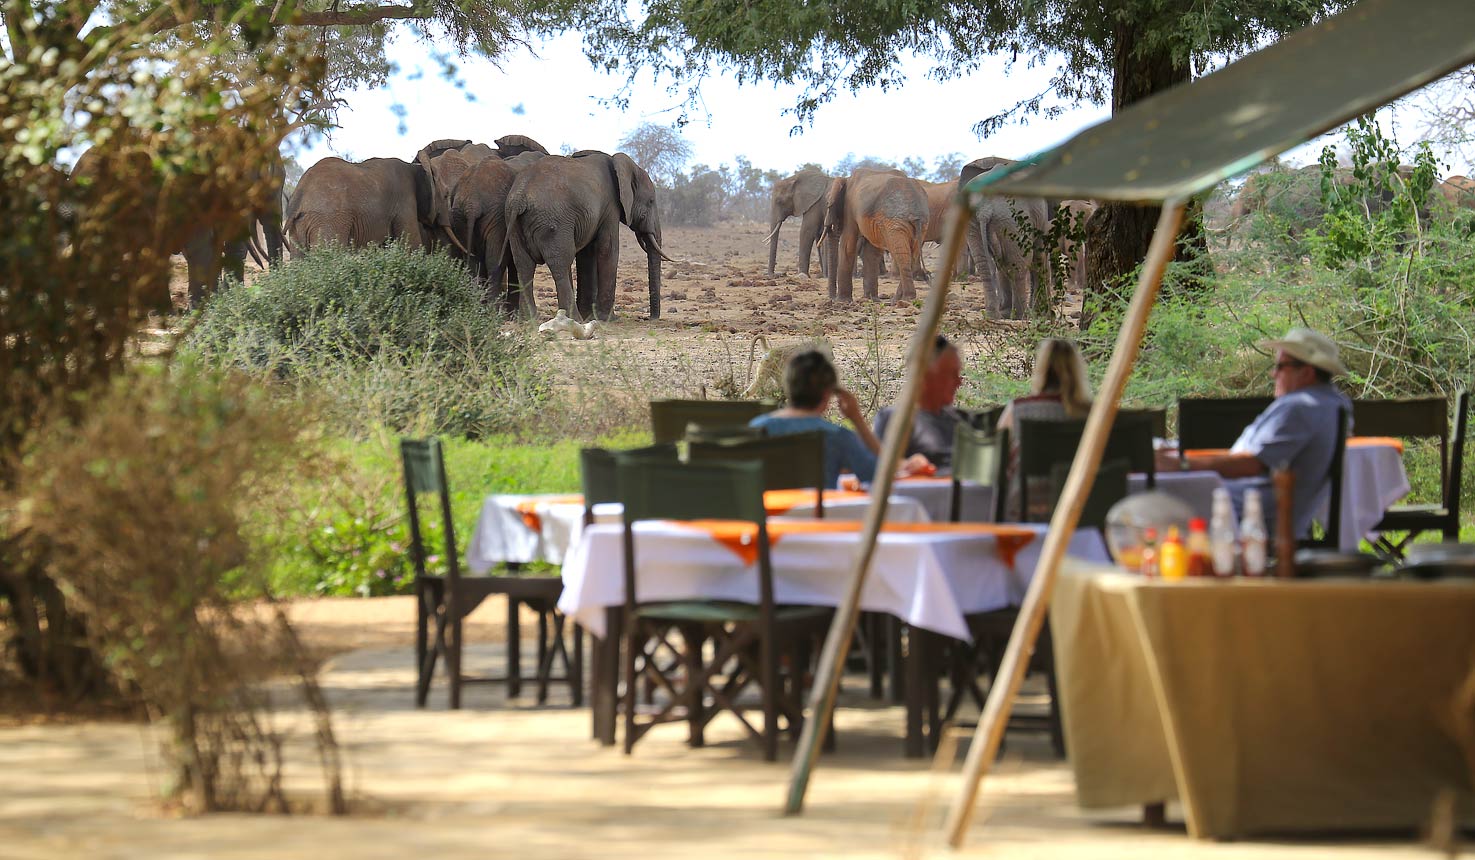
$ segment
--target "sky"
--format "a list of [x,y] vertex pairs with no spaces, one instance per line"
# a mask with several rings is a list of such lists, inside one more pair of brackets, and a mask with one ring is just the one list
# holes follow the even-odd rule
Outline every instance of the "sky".
[[[1012,124],[983,141],[972,134],[972,124],[1042,90],[1051,69],[1017,63],[1006,76],[1002,59],[966,78],[942,83],[925,78],[928,62],[906,60],[907,83],[886,93],[876,89],[843,94],[820,108],[814,122],[791,135],[796,119],[785,111],[797,102],[800,88],[767,84],[739,86],[730,79],[715,77],[702,84],[702,104],[690,112],[681,134],[693,146],[692,164],[730,164],[741,153],[759,168],[789,171],[808,161],[830,167],[852,153],[897,162],[914,155],[931,166],[937,158],[959,151],[971,159],[987,155],[1020,158],[1057,144],[1110,116],[1106,108],[1083,104],[1052,120],[1031,117],[1027,125]],[[458,71],[464,90],[444,79],[426,44],[401,31],[388,49],[399,70],[384,88],[353,91],[340,115],[341,128],[296,156],[304,167],[329,154],[356,160],[378,156],[409,158],[425,143],[438,138],[466,138],[488,143],[508,133],[529,134],[555,154],[562,148],[616,151],[622,138],[642,123],[675,124],[683,92],[672,93],[659,83],[647,83],[635,92],[626,111],[599,103],[619,90],[625,78],[593,69],[581,53],[578,33],[565,35],[510,54],[499,68],[483,58],[465,58]],[[1396,126],[1401,143],[1411,142],[1417,111],[1407,107],[1396,114],[1379,113],[1385,129]],[[1338,137],[1334,134],[1288,152],[1285,159],[1297,165],[1314,162],[1324,144]],[[1454,172],[1472,173],[1469,164],[1457,156],[1446,156]]]

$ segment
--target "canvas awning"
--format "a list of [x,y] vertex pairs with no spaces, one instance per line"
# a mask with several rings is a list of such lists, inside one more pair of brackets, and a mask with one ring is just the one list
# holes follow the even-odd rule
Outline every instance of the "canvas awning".
[[1293,34],[1218,71],[1145,100],[1002,175],[990,171],[974,181],[969,189],[1020,196],[1150,202],[1181,198],[1203,191],[1280,153],[1475,61],[1475,0],[1363,0],[1353,8]]

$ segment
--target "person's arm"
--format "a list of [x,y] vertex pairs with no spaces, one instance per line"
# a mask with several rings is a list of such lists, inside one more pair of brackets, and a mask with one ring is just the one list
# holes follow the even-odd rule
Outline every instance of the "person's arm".
[[837,388],[834,393],[835,402],[842,415],[854,425],[856,434],[863,445],[874,456],[879,455],[881,448],[880,441],[867,422],[861,410],[857,399],[854,394],[842,388]]
[[874,479],[877,463],[877,455],[866,448],[857,434],[843,428],[838,428],[830,437],[828,444],[838,445],[840,452],[840,466],[853,472],[862,483],[870,483]]
[[998,418],[996,424],[996,432],[1008,430],[1012,432],[1013,417],[1012,400],[1005,405]]
[[[1253,454],[1243,453],[1227,453],[1223,454],[1197,454],[1181,458],[1185,470],[1214,471],[1226,478],[1241,478],[1265,475],[1268,471],[1264,463]],[[1181,460],[1173,455],[1174,468],[1179,468],[1176,464]]]

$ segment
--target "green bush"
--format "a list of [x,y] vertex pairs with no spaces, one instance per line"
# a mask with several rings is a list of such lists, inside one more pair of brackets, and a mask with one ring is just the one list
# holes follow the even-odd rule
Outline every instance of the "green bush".
[[350,251],[332,248],[312,252],[261,275],[253,284],[221,290],[210,300],[185,346],[214,362],[274,378],[315,402],[318,409],[353,433],[362,435],[381,425],[400,431],[479,437],[516,428],[544,402],[549,391],[534,363],[535,346],[527,326],[512,326],[482,299],[482,292],[462,265],[441,254],[428,255],[396,245]]

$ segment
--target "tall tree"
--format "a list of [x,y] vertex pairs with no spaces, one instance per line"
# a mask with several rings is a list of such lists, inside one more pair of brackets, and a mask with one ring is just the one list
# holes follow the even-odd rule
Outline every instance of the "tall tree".
[[[805,92],[792,111],[799,123],[812,122],[819,107],[841,92],[876,87],[886,90],[905,84],[900,59],[909,55],[931,59],[930,77],[949,80],[975,72],[990,58],[1005,56],[1010,66],[1053,65],[1054,71],[1045,89],[976,122],[974,128],[982,137],[1009,122],[1057,115],[1076,103],[1110,105],[1114,112],[1352,4],[1353,0],[999,0],[766,0],[762,4],[723,0],[695,4],[685,0],[564,0],[571,25],[584,32],[586,54],[607,69],[626,68],[632,83],[648,69],[686,82],[693,101],[704,77],[728,69],[742,82],[782,82],[802,85]],[[1157,213],[1153,207],[1101,206],[1089,227],[1097,251],[1088,270],[1091,285],[1115,283],[1143,260]]]

